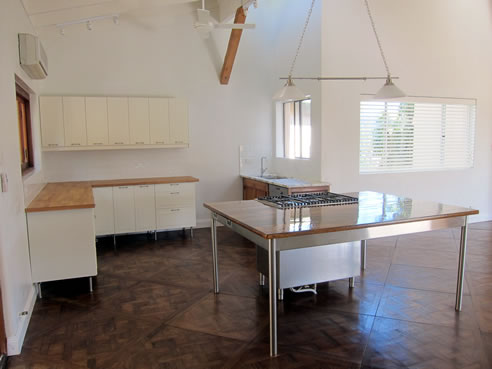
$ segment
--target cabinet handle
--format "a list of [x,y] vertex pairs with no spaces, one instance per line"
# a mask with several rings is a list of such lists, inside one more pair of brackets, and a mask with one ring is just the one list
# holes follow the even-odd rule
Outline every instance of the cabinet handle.
[[143,188],[147,188],[150,186],[148,185],[141,185],[138,187]]
[[56,147],[59,145],[57,144],[48,144],[49,147]]
[[142,145],[146,143],[142,142],[136,142],[136,144],[139,144]]
[[70,145],[75,146],[80,146],[80,143],[73,143]]
[[180,209],[171,209],[171,212],[176,212],[180,211]]
[[164,144],[164,142],[162,141],[156,141],[155,144]]
[[179,192],[170,192],[171,195],[178,195],[181,193]]
[[177,183],[171,183],[170,186],[178,186],[181,184]]
[[94,142],[96,143],[93,143],[93,145],[103,145],[103,143],[98,142]]
[[127,186],[120,186],[118,188],[122,189],[126,189],[129,187]]
[[125,143],[123,142],[114,142],[114,144],[119,145],[121,145]]
[[175,141],[175,144],[182,144],[185,142],[183,141]]

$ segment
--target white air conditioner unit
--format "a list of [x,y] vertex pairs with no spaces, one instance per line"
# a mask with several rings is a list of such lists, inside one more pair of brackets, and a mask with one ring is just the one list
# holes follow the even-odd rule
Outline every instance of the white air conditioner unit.
[[48,60],[43,47],[39,40],[39,38],[33,35],[24,33],[20,33],[18,36],[20,65],[29,76],[33,79],[43,79],[47,77],[48,73]]

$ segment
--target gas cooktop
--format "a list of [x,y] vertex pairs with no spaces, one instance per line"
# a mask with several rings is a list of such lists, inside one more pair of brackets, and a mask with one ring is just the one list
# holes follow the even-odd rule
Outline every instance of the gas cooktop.
[[314,193],[304,193],[289,195],[261,197],[257,200],[267,205],[281,209],[297,208],[304,207],[311,207],[341,205],[355,204],[358,203],[358,198],[329,192],[318,192]]

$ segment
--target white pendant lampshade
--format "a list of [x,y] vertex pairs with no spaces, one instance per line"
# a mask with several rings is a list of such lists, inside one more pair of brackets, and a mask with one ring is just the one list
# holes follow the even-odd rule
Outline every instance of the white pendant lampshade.
[[388,99],[401,98],[406,96],[406,94],[394,84],[390,76],[388,75],[385,83],[383,87],[375,94],[373,98],[376,99]]
[[285,102],[306,99],[306,94],[301,91],[293,82],[290,75],[286,83],[278,92],[274,94],[273,99],[275,101],[283,101]]

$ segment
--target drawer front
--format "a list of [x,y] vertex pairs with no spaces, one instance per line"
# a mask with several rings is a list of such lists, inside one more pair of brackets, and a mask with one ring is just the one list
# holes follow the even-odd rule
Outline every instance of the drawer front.
[[196,222],[195,207],[182,207],[180,208],[174,208],[158,209],[156,210],[157,222],[157,229],[161,230],[168,229],[194,227],[196,226]]
[[195,192],[194,183],[174,183],[170,184],[161,184],[155,185],[156,203],[156,208],[168,208],[172,207],[195,206]]

